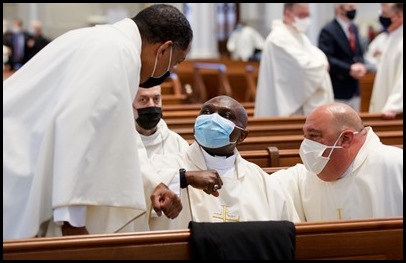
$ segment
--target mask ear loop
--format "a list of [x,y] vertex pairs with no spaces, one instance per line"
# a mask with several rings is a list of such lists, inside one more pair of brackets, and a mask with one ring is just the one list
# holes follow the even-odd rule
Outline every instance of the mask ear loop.
[[328,146],[326,147],[331,149],[331,150],[329,154],[326,158],[330,159],[330,157],[334,149],[338,148],[342,148],[342,146],[337,146],[335,145],[339,142],[338,141],[342,135],[345,131],[342,131],[339,136],[335,142],[333,146]]

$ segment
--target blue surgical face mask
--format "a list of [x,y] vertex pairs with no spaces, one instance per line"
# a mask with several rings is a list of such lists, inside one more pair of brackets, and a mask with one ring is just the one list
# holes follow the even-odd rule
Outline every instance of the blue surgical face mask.
[[194,130],[194,136],[199,145],[208,148],[214,149],[223,147],[231,144],[235,144],[237,141],[230,142],[230,136],[235,127],[239,129],[244,130],[243,128],[237,126],[231,121],[222,117],[218,113],[214,113],[209,115],[207,114],[199,115],[195,121]]
[[158,54],[157,54],[155,59],[154,68],[150,78],[146,81],[140,84],[139,86],[143,88],[149,88],[162,84],[165,80],[170,74],[170,70],[172,54],[172,46],[171,46],[169,63],[167,69],[167,71],[160,76],[156,77],[154,77],[154,75],[156,68],[157,64],[157,60]]

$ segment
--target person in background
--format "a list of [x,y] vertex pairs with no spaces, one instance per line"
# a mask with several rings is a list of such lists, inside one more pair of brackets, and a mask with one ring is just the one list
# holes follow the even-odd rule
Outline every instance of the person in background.
[[13,19],[12,34],[10,39],[10,43],[11,53],[10,60],[11,70],[17,70],[23,66],[27,61],[27,47],[28,49],[27,43],[29,38],[29,34],[23,27],[23,21],[20,19]]
[[360,110],[360,85],[359,80],[367,73],[367,69],[364,64],[364,54],[359,35],[358,28],[353,22],[356,15],[356,3],[338,3],[335,10],[336,18],[323,27],[320,33],[318,41],[319,48],[326,54],[330,65],[330,75],[333,87],[335,101],[345,103],[349,105],[359,112]]
[[136,129],[139,133],[148,155],[149,158],[154,154],[164,154],[185,152],[189,146],[188,142],[178,134],[170,130],[162,118],[162,107],[161,86],[158,85],[147,89],[145,88],[139,87],[136,97],[133,104],[134,114],[136,117]]
[[403,149],[394,146],[384,145],[370,127],[364,127],[358,112],[346,104],[340,103],[333,103],[321,106],[309,114],[303,127],[304,138],[299,151],[303,164],[297,164],[293,167],[275,172],[271,176],[279,179],[281,183],[294,200],[297,211],[302,221],[329,221],[403,216]]
[[378,19],[382,27],[382,31],[378,33],[374,39],[370,42],[364,56],[367,64],[368,70],[376,72],[378,65],[382,55],[382,53],[387,41],[389,33],[388,32],[388,26],[392,23],[389,17],[386,16],[389,11],[389,3],[381,3],[381,8],[380,15]]
[[245,22],[240,22],[232,33],[227,41],[227,49],[231,54],[231,59],[235,60],[250,61],[260,61],[261,54],[264,44],[264,39],[261,34],[252,27],[247,25]]
[[30,29],[29,34],[30,34],[27,41],[27,61],[29,60],[48,44],[49,44],[50,40],[51,39],[49,39],[43,35],[42,28],[42,24],[40,21],[36,20],[32,20],[30,23]]
[[396,115],[403,113],[403,3],[388,3],[389,7],[385,16],[391,19],[388,28],[389,35],[378,67],[374,82],[370,103],[369,112],[374,113],[382,113],[382,116],[387,119],[392,119],[396,117]]
[[260,63],[254,113],[255,117],[278,116],[307,115],[315,108],[326,103],[333,102],[333,90],[328,70],[329,66],[326,56],[320,49],[313,45],[304,33],[310,24],[310,12],[308,3],[284,3],[283,21],[277,20],[273,21],[272,29],[266,40],[262,57]]
[[188,221],[203,222],[232,222],[278,220],[286,220],[298,222],[299,218],[294,207],[293,202],[283,190],[279,182],[257,165],[242,158],[236,147],[244,141],[248,134],[247,128],[248,116],[246,110],[240,103],[228,96],[217,96],[204,103],[194,125],[194,131],[195,141],[185,153],[174,156],[153,156],[153,163],[159,163],[163,167],[185,168],[187,170],[203,171],[209,169],[218,171],[222,183],[205,188],[203,192],[195,188],[196,182],[201,176],[192,177],[186,176],[182,179],[180,184],[182,189],[180,194],[184,208],[178,217],[172,220],[162,217],[161,218],[151,217],[150,224],[151,230],[183,229],[188,227]]

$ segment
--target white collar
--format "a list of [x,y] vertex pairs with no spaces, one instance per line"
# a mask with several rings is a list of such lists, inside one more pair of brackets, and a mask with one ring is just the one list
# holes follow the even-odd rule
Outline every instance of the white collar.
[[203,155],[208,169],[213,169],[217,171],[221,177],[233,177],[234,175],[235,166],[235,162],[237,155],[234,150],[233,155],[228,157],[222,156],[213,156],[209,154],[202,148]]

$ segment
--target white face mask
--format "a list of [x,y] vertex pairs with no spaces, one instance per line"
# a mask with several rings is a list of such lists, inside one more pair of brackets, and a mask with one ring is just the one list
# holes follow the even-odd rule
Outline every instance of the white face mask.
[[[328,146],[305,138],[301,144],[299,152],[301,158],[307,170],[308,170],[318,175],[324,168],[327,164],[334,149],[337,148],[343,148],[340,146],[336,146],[337,143],[344,131],[340,133],[340,134],[333,146]],[[321,156],[328,147],[332,149],[327,157]],[[355,134],[359,132],[354,132]]]
[[292,25],[299,31],[302,32],[306,32],[309,27],[311,22],[310,17],[308,17],[301,19],[297,17],[295,17],[295,19]]

